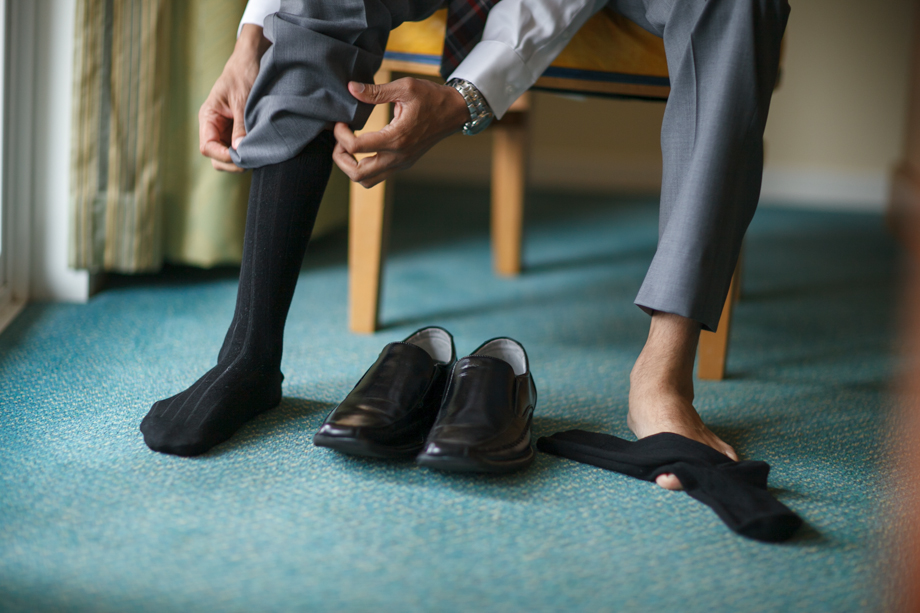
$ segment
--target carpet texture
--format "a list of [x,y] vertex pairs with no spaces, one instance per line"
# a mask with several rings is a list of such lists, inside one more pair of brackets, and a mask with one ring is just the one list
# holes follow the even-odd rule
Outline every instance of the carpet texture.
[[408,463],[349,458],[309,444],[313,433],[385,346],[424,325],[441,325],[454,333],[461,356],[492,336],[509,335],[526,346],[540,396],[534,425],[537,437],[577,427],[632,438],[625,425],[629,371],[647,333],[648,319],[632,302],[655,248],[657,211],[654,202],[537,193],[527,208],[526,273],[516,279],[496,279],[489,268],[487,193],[400,186],[397,196],[382,315],[385,329],[368,337],[346,332],[346,245],[342,233],[311,244],[291,310],[285,339],[283,403],[207,454],[190,460],[153,453],[144,446],[138,425],[154,401],[182,390],[213,364],[233,311],[237,272],[172,269],[158,276],[116,280],[86,305],[32,304],[0,338],[0,611],[526,611],[865,611],[881,607],[886,544],[884,466],[897,292],[897,251],[879,216],[761,209],[748,236],[742,299],[737,308],[726,381],[698,383],[698,408],[713,430],[746,457],[771,463],[771,492],[807,522],[795,539],[781,546],[753,542],[731,533],[708,508],[689,498],[631,478],[543,454],[525,473],[502,477],[439,474]]

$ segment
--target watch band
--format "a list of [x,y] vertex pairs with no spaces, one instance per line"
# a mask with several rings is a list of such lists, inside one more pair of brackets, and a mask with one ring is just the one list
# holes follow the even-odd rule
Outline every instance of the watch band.
[[463,129],[463,134],[468,136],[477,134],[486,128],[494,118],[494,114],[491,108],[479,90],[471,82],[461,79],[452,79],[447,82],[447,85],[456,89],[463,97],[470,113],[470,121],[464,124]]

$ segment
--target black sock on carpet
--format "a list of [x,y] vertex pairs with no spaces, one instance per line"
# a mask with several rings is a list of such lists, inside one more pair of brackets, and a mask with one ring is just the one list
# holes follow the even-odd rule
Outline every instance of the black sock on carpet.
[[241,271],[235,313],[218,356],[217,364],[188,389],[172,397],[156,402],[140,426],[145,442],[152,450],[183,456],[197,455],[226,440],[251,418],[280,404],[283,375],[280,370],[284,326],[314,222],[331,170],[334,140],[330,132],[324,132],[293,159],[254,170],[248,206]]
[[689,495],[712,508],[728,527],[739,534],[757,540],[775,542],[788,540],[802,524],[802,519],[767,492],[768,464],[758,461],[737,462],[707,446],[674,433],[661,433],[633,442],[610,435],[579,430],[572,430],[540,438],[536,447],[541,451],[652,482],[661,474],[670,473],[675,475]]

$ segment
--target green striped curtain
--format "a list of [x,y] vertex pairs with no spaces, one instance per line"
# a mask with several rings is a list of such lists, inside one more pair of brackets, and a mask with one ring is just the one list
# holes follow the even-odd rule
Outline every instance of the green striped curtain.
[[[71,190],[71,229],[70,262],[73,268],[131,273],[157,270],[165,261],[206,267],[240,262],[250,176],[216,172],[198,150],[198,112],[234,47],[237,27],[247,0],[77,0]],[[348,181],[337,171],[332,177],[313,236],[320,235],[345,223],[347,213]]]
[[160,191],[160,138],[163,115],[163,82],[168,68],[160,51],[163,47],[164,22],[168,19],[169,4],[164,0],[80,0],[76,12],[75,91],[71,184],[71,226],[70,263],[75,268],[131,272],[157,268],[162,258]]
[[246,0],[175,0],[172,4],[169,50],[170,72],[165,130],[164,185],[164,254],[167,261],[204,266],[240,262],[250,173],[241,176],[214,171],[208,159],[200,155],[197,114],[234,48],[238,24],[246,5]]

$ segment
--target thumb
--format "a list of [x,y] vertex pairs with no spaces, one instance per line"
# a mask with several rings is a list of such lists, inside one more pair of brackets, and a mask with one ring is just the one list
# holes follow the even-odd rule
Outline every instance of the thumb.
[[398,93],[399,87],[396,83],[376,84],[373,83],[367,84],[351,81],[348,85],[348,89],[353,96],[360,101],[371,104],[377,104],[393,102],[398,99]]
[[237,149],[240,142],[246,134],[244,115],[244,109],[241,107],[237,107],[233,109],[233,126],[231,140],[232,148]]

